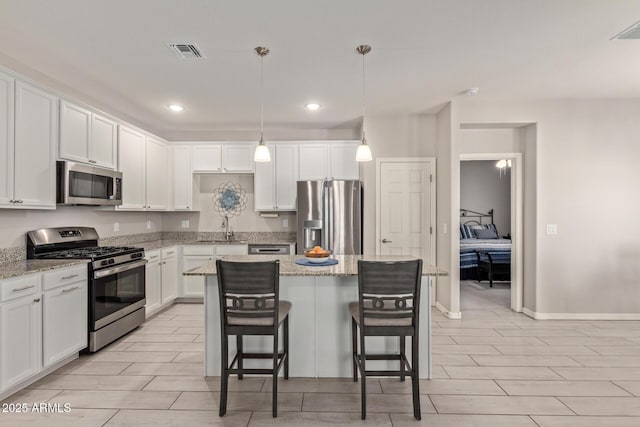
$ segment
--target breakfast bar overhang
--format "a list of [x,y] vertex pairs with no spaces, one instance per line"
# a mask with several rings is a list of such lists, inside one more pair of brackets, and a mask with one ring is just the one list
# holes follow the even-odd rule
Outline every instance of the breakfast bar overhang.
[[[357,264],[358,259],[372,261],[396,261],[414,259],[407,256],[336,255],[339,264],[328,266],[302,266],[294,263],[300,256],[291,255],[287,256],[259,255],[222,257],[225,261],[248,262],[280,260],[280,299],[290,301],[292,305],[290,316],[290,376],[295,377],[352,377],[351,340],[349,302],[358,301],[358,287]],[[211,262],[185,273],[185,275],[205,276],[205,376],[220,376],[220,323],[218,286],[215,261]],[[420,378],[431,378],[431,328],[430,283],[432,277],[447,275],[447,272],[429,264],[424,264],[420,302]],[[397,352],[399,344],[398,337],[369,337],[367,341],[367,352]],[[251,336],[244,341],[245,351],[270,351],[269,337]],[[382,367],[392,367],[395,362],[375,361]],[[230,340],[230,354],[235,354],[235,342]],[[253,360],[244,364],[254,363],[256,368],[266,362]]]

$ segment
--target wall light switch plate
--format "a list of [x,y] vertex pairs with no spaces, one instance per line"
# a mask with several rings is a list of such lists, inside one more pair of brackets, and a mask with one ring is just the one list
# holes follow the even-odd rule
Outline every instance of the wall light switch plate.
[[181,223],[181,228],[189,228],[190,226],[189,220],[182,220]]
[[557,224],[547,224],[546,229],[546,234],[549,235],[557,235],[558,233]]
[[146,224],[147,229],[151,229],[152,227],[152,221],[148,220],[147,219]]
[[284,228],[288,228],[288,219],[283,219],[282,223],[283,227]]
[[443,225],[443,234],[447,234],[448,232],[448,225],[449,224],[445,223]]
[[113,226],[113,230],[114,232],[118,232],[120,229],[119,222],[114,222]]

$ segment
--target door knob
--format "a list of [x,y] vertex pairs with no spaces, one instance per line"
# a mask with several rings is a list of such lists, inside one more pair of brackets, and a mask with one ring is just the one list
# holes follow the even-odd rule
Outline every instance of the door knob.
[[382,241],[382,243],[392,243],[392,241],[388,240],[385,238],[383,238]]

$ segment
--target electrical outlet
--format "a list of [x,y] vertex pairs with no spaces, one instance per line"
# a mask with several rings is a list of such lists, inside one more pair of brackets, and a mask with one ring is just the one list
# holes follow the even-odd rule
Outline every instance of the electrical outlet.
[[147,219],[146,224],[147,229],[151,229],[152,227],[152,221],[148,220]]
[[189,220],[182,220],[181,223],[181,228],[188,228],[190,227]]
[[557,235],[558,233],[557,224],[547,224],[546,229],[546,234],[549,235]]
[[113,230],[114,232],[118,232],[120,229],[119,222],[114,222],[113,226]]
[[283,227],[284,228],[288,228],[288,219],[283,219],[282,223]]

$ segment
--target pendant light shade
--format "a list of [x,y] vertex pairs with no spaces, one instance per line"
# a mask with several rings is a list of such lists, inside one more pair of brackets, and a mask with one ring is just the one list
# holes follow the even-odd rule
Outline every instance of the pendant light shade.
[[261,114],[260,137],[259,143],[256,147],[254,155],[254,162],[270,162],[271,158],[270,153],[268,147],[264,143],[263,137],[264,123],[264,94],[263,71],[263,63],[264,57],[270,52],[268,48],[258,46],[254,50],[261,58]]
[[358,54],[362,55],[362,121],[362,132],[361,143],[358,147],[356,154],[356,162],[366,162],[372,160],[372,155],[371,150],[367,143],[365,136],[365,64],[364,59],[365,55],[371,51],[371,46],[367,45],[359,45],[356,49]]

